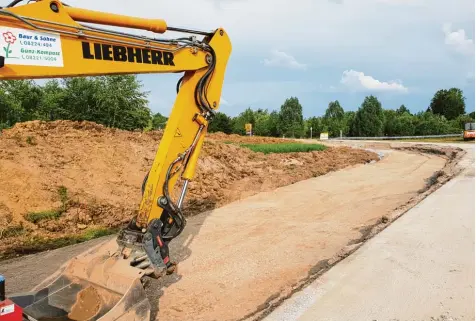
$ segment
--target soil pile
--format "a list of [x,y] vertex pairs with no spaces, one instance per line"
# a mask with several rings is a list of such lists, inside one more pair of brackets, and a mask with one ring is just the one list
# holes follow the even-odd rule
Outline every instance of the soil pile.
[[[50,240],[78,235],[92,228],[118,228],[130,220],[136,212],[141,198],[141,184],[153,161],[158,144],[162,136],[162,131],[132,132],[108,128],[95,123],[63,121],[47,122],[33,121],[17,124],[14,128],[3,131],[0,138],[0,258],[16,253],[27,253],[38,249],[34,244]],[[350,166],[378,160],[378,156],[371,152],[345,147],[330,147],[324,151],[317,152],[264,155],[228,142],[242,143],[276,143],[289,141],[275,138],[247,137],[219,133],[208,135],[199,159],[195,180],[191,182],[185,204],[185,214],[189,216],[224,205],[242,198]],[[62,244],[50,245],[56,247]]]

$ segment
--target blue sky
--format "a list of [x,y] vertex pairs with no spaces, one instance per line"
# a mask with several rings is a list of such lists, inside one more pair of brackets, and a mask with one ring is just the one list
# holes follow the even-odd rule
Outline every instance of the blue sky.
[[[427,108],[436,90],[455,86],[462,89],[466,98],[466,112],[474,111],[475,99],[475,49],[474,45],[475,27],[475,0],[301,0],[146,0],[140,1],[118,0],[68,0],[68,4],[88,9],[153,18],[164,18],[169,25],[205,29],[225,28],[231,38],[233,50],[227,69],[220,110],[231,116],[237,115],[247,107],[279,110],[286,97],[297,96],[302,104],[304,117],[322,115],[330,101],[339,100],[345,110],[356,110],[366,95],[377,95],[384,108],[397,108],[404,103],[413,113]],[[153,111],[168,115],[174,100],[177,75],[140,75],[145,89],[149,91],[150,106]]]

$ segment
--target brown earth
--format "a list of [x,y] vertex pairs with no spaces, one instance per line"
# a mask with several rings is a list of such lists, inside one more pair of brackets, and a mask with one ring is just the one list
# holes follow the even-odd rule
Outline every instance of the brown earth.
[[[317,278],[337,262],[359,247],[365,240],[384,228],[449,179],[460,170],[457,165],[464,152],[458,149],[423,146],[400,149],[396,146],[383,151],[386,155],[381,161],[371,164],[353,166],[318,177],[298,182],[230,203],[220,208],[191,217],[185,230],[171,245],[171,259],[179,262],[177,273],[149,283],[147,289],[154,313],[160,321],[176,320],[259,320],[286,298]],[[94,245],[96,241],[32,256],[2,262],[1,273],[9,279],[13,288],[25,290],[37,284],[42,277],[49,275],[69,258]],[[114,242],[114,237],[105,239]]]
[[149,291],[153,302],[158,302],[158,319],[165,321],[194,320],[253,320],[258,319],[292,292],[300,288],[357,247],[377,229],[387,225],[405,210],[412,206],[445,177],[444,172],[433,180],[429,179],[444,168],[450,158],[444,154],[428,154],[419,152],[403,152],[390,150],[382,160],[372,165],[360,165],[259,194],[194,217],[183,234],[171,244],[171,252],[179,261],[177,278],[167,278],[157,284],[153,283]]
[[[9,130],[4,130],[0,136],[0,252],[0,258],[34,251],[38,248],[36,243],[78,234],[90,227],[116,228],[127,222],[136,212],[141,196],[140,188],[144,177],[151,166],[162,132],[131,132],[108,128],[94,123],[62,121],[48,122],[33,121],[19,124]],[[203,212],[255,194],[354,165],[379,160],[375,153],[347,147],[334,147],[318,152],[263,155],[227,142],[274,143],[288,141],[276,138],[246,137],[218,133],[208,135],[198,165],[195,181],[191,183],[185,204],[185,214],[189,216]],[[53,218],[34,223],[25,220],[25,215],[42,211],[56,211],[63,208],[60,218]],[[66,195],[57,192],[63,186]]]

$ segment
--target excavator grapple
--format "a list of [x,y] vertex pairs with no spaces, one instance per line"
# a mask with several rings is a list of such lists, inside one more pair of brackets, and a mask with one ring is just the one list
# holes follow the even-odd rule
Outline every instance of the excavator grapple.
[[[68,261],[53,275],[29,292],[0,297],[0,321],[18,321],[20,311],[22,320],[45,321],[93,320],[110,321],[150,321],[151,307],[144,286],[146,278],[160,278],[175,271],[176,263],[169,257],[169,243],[184,230],[186,223],[182,208],[189,181],[193,179],[196,165],[208,126],[219,106],[226,67],[231,51],[231,44],[226,32],[221,28],[211,31],[203,31],[168,26],[163,19],[147,19],[75,8],[56,0],[15,1],[0,9],[0,40],[5,49],[0,54],[0,80],[48,78],[151,73],[183,73],[177,84],[177,96],[168,120],[153,163],[142,185],[142,199],[136,216],[120,231],[115,239],[109,239]],[[159,34],[171,31],[187,34],[174,39],[131,34],[113,29],[104,29],[95,25],[102,25],[143,30]],[[182,182],[181,189],[175,190],[178,180]]]

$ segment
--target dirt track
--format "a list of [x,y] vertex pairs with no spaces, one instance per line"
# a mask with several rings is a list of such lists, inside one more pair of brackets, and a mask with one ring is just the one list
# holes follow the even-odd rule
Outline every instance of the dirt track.
[[159,320],[238,320],[259,310],[266,301],[287,291],[323,267],[324,262],[332,258],[348,245],[356,242],[386,215],[390,215],[394,209],[407,203],[425,184],[425,179],[444,166],[445,160],[437,156],[421,155],[397,152],[391,152],[380,162],[344,170],[284,187],[272,192],[266,192],[226,206],[207,214],[200,215],[190,222],[189,227],[175,244],[173,252],[180,256],[181,263],[179,268],[180,280],[162,289],[159,306]]
[[[152,282],[149,292],[158,311],[159,320],[228,320],[253,319],[266,312],[270,306],[307,282],[350,250],[372,231],[373,226],[382,226],[395,215],[395,210],[400,213],[421,197],[428,178],[445,165],[443,156],[387,150],[387,155],[377,163],[357,166],[262,193],[191,218],[184,233],[172,243],[172,258],[180,261],[178,276],[168,276],[158,284]],[[30,275],[42,270],[42,261],[30,256],[29,261],[32,265],[21,264],[21,260],[3,262],[0,272],[9,275]],[[55,256],[59,265],[71,256],[71,252],[59,250]]]

